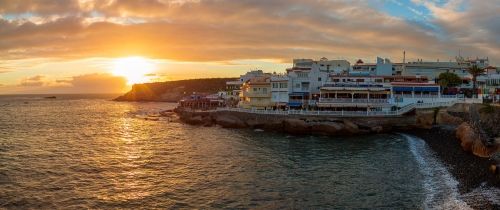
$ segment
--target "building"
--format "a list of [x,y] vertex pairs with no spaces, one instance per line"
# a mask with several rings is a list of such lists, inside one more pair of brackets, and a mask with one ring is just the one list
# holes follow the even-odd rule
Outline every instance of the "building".
[[275,104],[271,100],[271,77],[266,75],[267,76],[261,76],[252,78],[247,81],[243,84],[241,89],[240,96],[239,107],[249,109],[271,109]]
[[269,76],[270,74],[269,73],[265,73],[261,70],[254,70],[248,72],[243,75],[240,75],[239,79],[234,81],[230,81],[226,82],[226,86],[225,93],[220,93],[219,95],[223,96],[225,100],[234,101],[238,101],[240,97],[241,87],[244,83],[252,78],[264,76]]
[[496,103],[496,101],[500,101],[500,70],[497,68],[490,66],[485,68],[485,73],[482,75],[477,77],[477,83],[479,91],[479,92],[483,97],[493,99]]
[[273,107],[282,109],[286,107],[288,103],[289,99],[288,84],[288,77],[285,75],[275,75],[271,76],[271,102],[273,103]]
[[340,111],[388,111],[413,103],[435,101],[441,101],[440,87],[432,81],[428,81],[427,77],[421,76],[355,76],[351,75],[347,76],[341,76],[333,75],[328,82],[323,85],[320,89],[320,97],[317,103],[317,108],[321,110]]
[[353,65],[351,70],[348,75],[367,76],[389,76],[394,75],[394,72],[395,68],[392,63],[388,58],[383,59],[377,56],[376,63],[365,63],[360,59]]
[[455,61],[450,61],[446,62],[438,61],[433,62],[429,61],[424,61],[420,59],[416,61],[412,62],[402,63],[395,64],[396,68],[396,75],[401,74],[401,75],[412,76],[416,75],[427,76],[430,80],[434,80],[439,77],[439,74],[446,72],[456,73],[459,77],[464,78],[470,77],[467,69],[476,64],[480,68],[486,68],[489,64],[489,59],[487,58],[479,59],[481,58],[471,59],[465,59],[459,56],[458,56]]
[[345,60],[329,60],[326,58],[322,58],[317,61],[310,59],[294,59],[292,68],[287,69],[289,95],[288,106],[292,108],[303,108],[311,106],[315,106],[315,104],[319,98],[320,89],[326,81],[330,75],[347,75],[350,69],[350,63]]

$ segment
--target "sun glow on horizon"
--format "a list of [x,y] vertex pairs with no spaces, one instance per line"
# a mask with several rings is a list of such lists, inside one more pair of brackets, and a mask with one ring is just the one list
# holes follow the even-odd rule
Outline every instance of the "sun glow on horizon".
[[128,57],[116,59],[113,62],[112,73],[117,76],[121,76],[127,78],[127,84],[130,85],[138,83],[150,82],[147,74],[151,74],[155,70],[156,66],[154,62],[142,57],[135,56],[133,57]]

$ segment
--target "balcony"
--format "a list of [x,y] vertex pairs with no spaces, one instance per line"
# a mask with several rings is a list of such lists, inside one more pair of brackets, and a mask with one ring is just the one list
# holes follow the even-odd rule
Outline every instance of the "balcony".
[[388,103],[388,99],[361,99],[343,98],[321,98],[320,97],[319,102],[324,103]]
[[242,97],[258,98],[270,98],[271,96],[271,92],[264,93],[262,92],[242,92],[240,93],[244,96]]

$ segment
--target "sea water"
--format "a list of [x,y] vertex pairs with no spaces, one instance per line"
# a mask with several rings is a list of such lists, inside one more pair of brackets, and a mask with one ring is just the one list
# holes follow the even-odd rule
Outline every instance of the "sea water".
[[422,140],[405,134],[386,134],[352,137],[295,136],[269,131],[240,130],[186,125],[170,118],[162,118],[158,121],[151,121],[142,116],[175,107],[174,103],[113,102],[107,95],[62,95],[54,99],[24,95],[20,96],[0,96],[0,208],[31,208],[38,209],[61,208],[186,208],[209,209],[213,208],[310,209],[444,209],[467,209],[467,205],[459,199],[456,187],[457,183]]

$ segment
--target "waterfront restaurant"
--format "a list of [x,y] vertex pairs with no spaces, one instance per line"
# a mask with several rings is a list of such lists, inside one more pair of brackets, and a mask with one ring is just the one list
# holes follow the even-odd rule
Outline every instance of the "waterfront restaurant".
[[371,85],[367,84],[361,85],[343,85],[327,84],[320,89],[320,97],[317,106],[319,110],[342,111],[385,111],[390,110],[391,105],[389,101],[391,95],[391,91],[390,87],[385,87],[382,85]]

